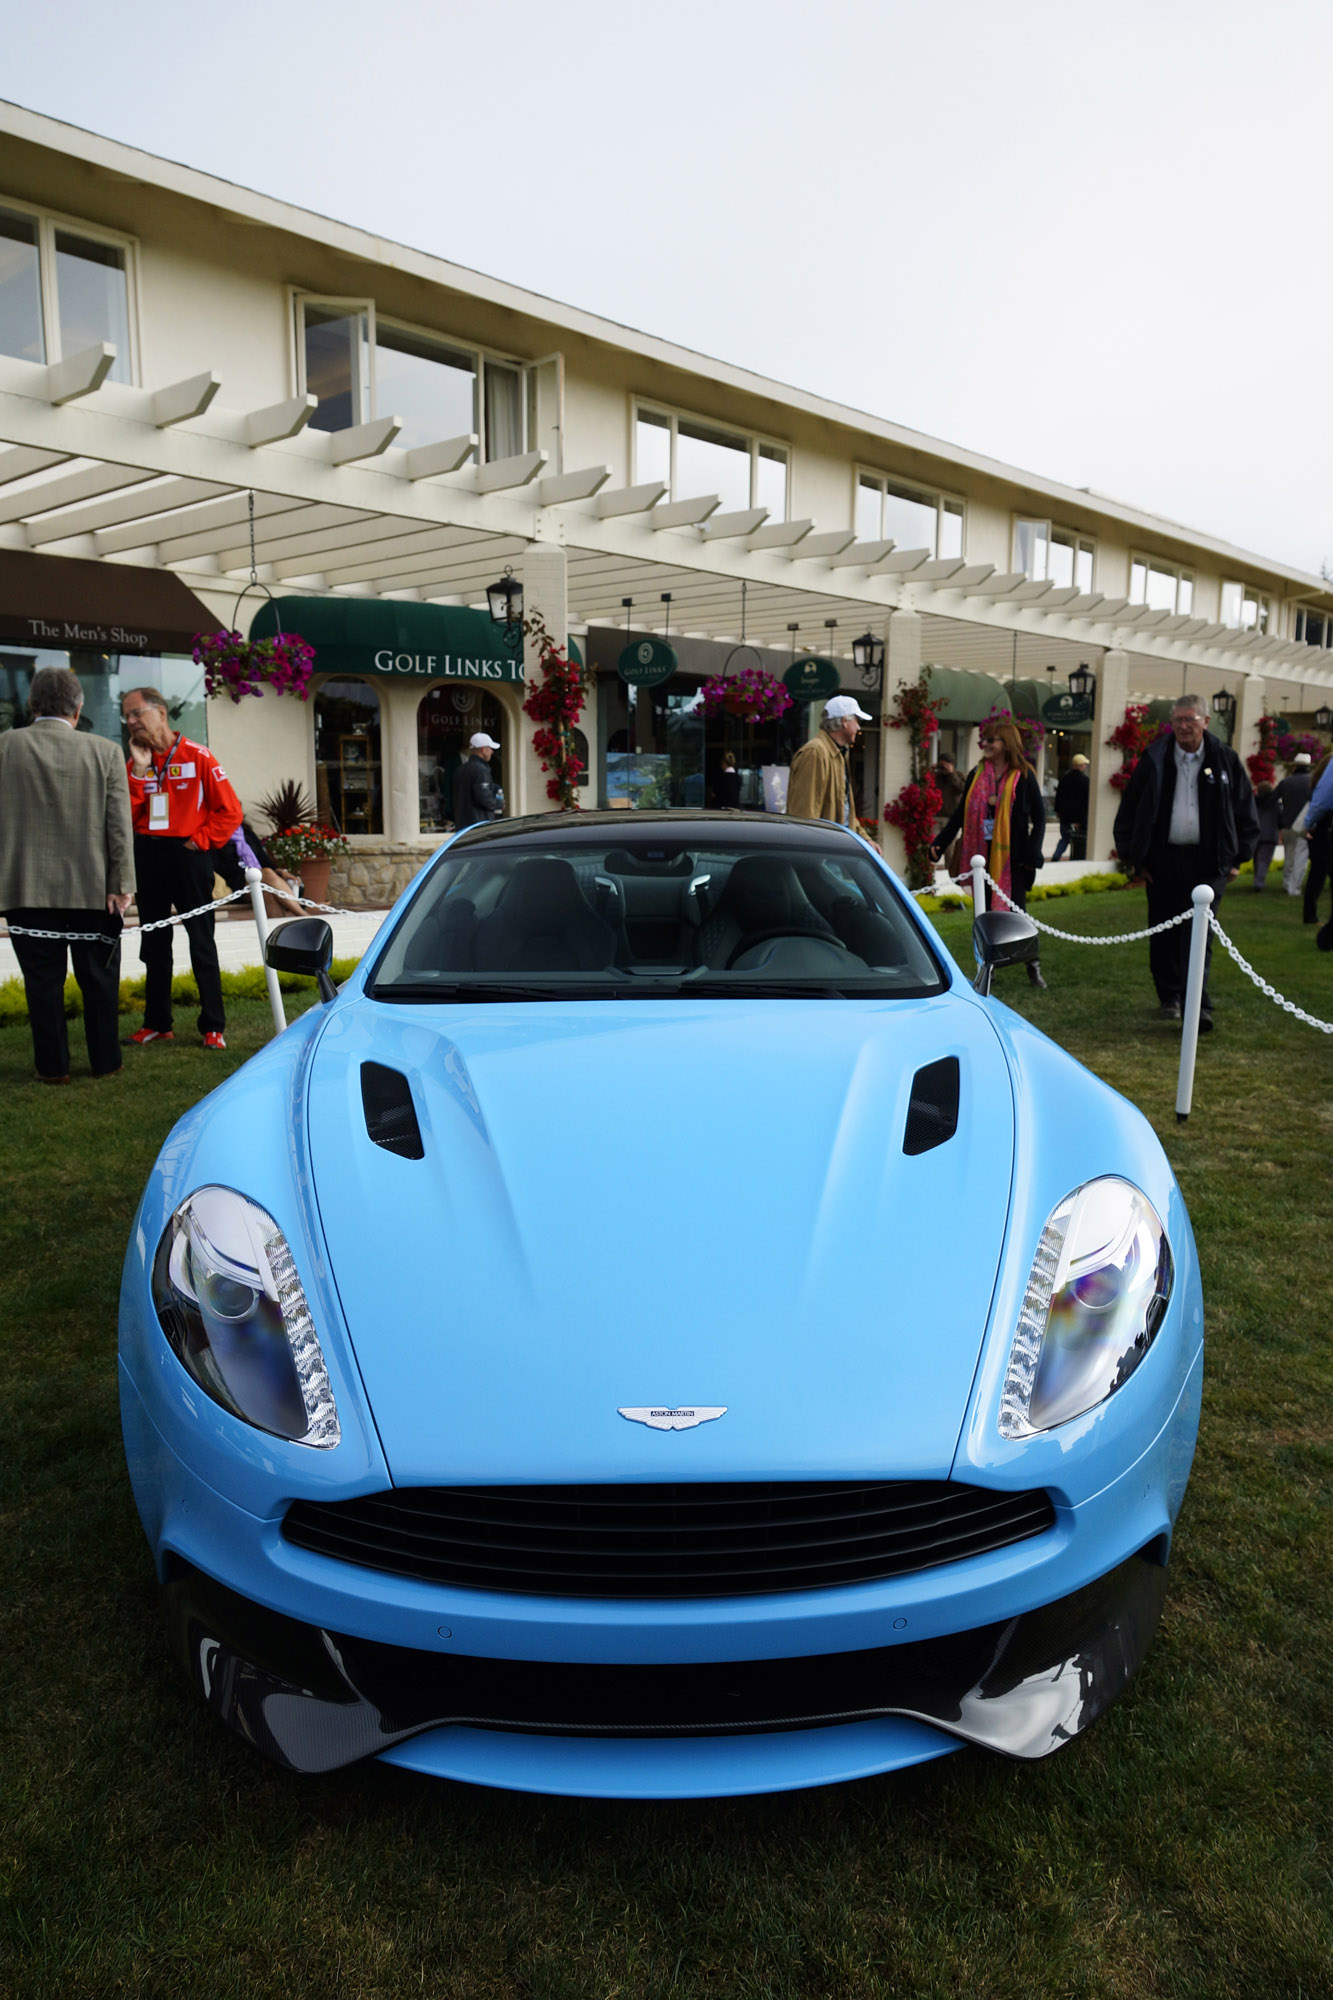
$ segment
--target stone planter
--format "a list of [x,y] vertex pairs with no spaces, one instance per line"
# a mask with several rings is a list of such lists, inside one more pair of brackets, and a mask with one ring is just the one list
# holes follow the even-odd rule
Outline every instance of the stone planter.
[[329,887],[332,864],[331,858],[305,859],[299,865],[303,895],[312,901],[328,903],[329,899]]

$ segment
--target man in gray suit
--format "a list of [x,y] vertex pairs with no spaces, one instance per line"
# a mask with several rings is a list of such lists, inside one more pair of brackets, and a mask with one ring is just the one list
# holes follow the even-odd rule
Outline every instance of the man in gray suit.
[[25,929],[99,933],[98,942],[72,942],[14,934],[13,943],[24,980],[38,1080],[51,1084],[69,1083],[69,1049],[63,999],[68,950],[83,999],[85,1036],[93,1076],[111,1076],[121,1068],[118,1014],[121,922],[135,885],[129,789],[120,746],[95,734],[76,734],[84,699],[78,678],[65,668],[45,668],[35,674],[29,697],[30,727],[0,735],[0,903],[12,926]]

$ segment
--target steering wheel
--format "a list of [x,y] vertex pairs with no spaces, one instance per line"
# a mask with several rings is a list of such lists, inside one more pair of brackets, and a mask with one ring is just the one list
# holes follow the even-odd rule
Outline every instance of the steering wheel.
[[754,931],[743,935],[729,955],[724,969],[732,969],[743,954],[763,943],[776,938],[796,938],[805,939],[832,947],[846,955],[851,956],[850,948],[832,933],[781,926],[764,930]]

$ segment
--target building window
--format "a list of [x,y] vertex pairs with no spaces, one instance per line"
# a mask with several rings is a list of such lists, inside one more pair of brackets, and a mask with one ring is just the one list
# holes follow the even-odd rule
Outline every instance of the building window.
[[1130,601],[1132,605],[1147,605],[1150,609],[1163,610],[1177,614],[1189,614],[1192,609],[1194,579],[1192,573],[1163,562],[1156,558],[1133,557],[1131,561],[1131,578]]
[[1032,581],[1051,581],[1058,587],[1072,587],[1083,593],[1092,590],[1095,559],[1095,543],[1075,531],[1054,525],[1048,520],[1020,517],[1015,519],[1013,543],[1013,567]]
[[963,501],[900,483],[876,472],[858,471],[854,525],[858,541],[892,540],[900,549],[928,549],[934,557],[962,557],[964,512]]
[[357,679],[328,679],[319,684],[315,693],[316,807],[319,819],[348,835],[383,834],[383,791],[379,692],[371,683]]
[[380,416],[398,415],[404,424],[394,442],[405,450],[476,431],[481,436],[481,456],[489,461],[515,456],[525,449],[526,370],[519,364],[460,347],[378,316],[372,300],[339,301],[304,298],[297,301],[301,385],[320,399],[310,427],[335,432]]
[[635,483],[662,482],[670,499],[688,499],[718,494],[723,512],[765,507],[771,520],[787,519],[789,455],[785,446],[678,414],[637,405],[635,412]]
[[1249,630],[1267,634],[1272,628],[1272,602],[1270,597],[1236,581],[1222,581],[1220,622],[1231,628]]
[[1295,614],[1294,636],[1297,642],[1303,642],[1308,645],[1323,648],[1333,647],[1333,614],[1304,607],[1297,607]]
[[478,686],[455,682],[431,687],[417,705],[417,731],[420,832],[438,833],[453,827],[453,782],[455,773],[468,755],[471,735],[483,731],[501,744],[501,750],[493,754],[489,770],[491,781],[504,787],[505,714],[497,698]]
[[134,379],[130,299],[130,246],[123,240],[95,234],[47,216],[0,206],[0,353],[40,364],[70,357],[101,342],[113,342],[117,351],[109,379],[128,383]]

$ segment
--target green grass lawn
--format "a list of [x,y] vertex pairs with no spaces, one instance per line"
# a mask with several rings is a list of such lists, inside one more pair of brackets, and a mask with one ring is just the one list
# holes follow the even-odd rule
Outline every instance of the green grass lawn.
[[[1085,1737],[1043,1765],[1021,1767],[970,1750],[901,1775],[790,1796],[666,1806],[561,1801],[469,1789],[373,1765],[310,1781],[263,1764],[208,1717],[167,1659],[149,1561],[121,1463],[114,1368],[116,1295],[123,1244],[141,1185],[173,1119],[267,1038],[267,1009],[257,1000],[232,1005],[226,1057],[207,1056],[185,1032],[174,1047],[129,1051],[121,1079],[51,1091],[33,1084],[26,1028],[0,1028],[0,1106],[8,1181],[3,1214],[4,1734],[0,1821],[5,1891],[0,1995],[400,2000],[407,1995],[573,2000],[842,1995],[969,1996],[1326,1996],[1333,1992],[1330,1531],[1330,1143],[1333,1139],[1333,1041],[1284,1017],[1224,960],[1213,968],[1218,1032],[1201,1044],[1193,1119],[1179,1128],[1173,1114],[1178,1033],[1155,1019],[1144,946],[1096,951],[1053,942],[1042,952],[1048,993],[1007,972],[996,991],[1144,1108],[1157,1127],[1186,1192],[1204,1265],[1210,1347],[1199,1453],[1179,1529],[1164,1626],[1130,1693]],[[1243,951],[1288,996],[1333,1020],[1333,957],[1317,955],[1294,900],[1241,890],[1221,912]],[[1143,924],[1143,898],[1130,892],[1048,902],[1033,913],[1071,930],[1105,934]],[[964,958],[969,920],[941,915],[938,929]],[[935,1240],[945,1283],[950,1218],[939,1216]]]

